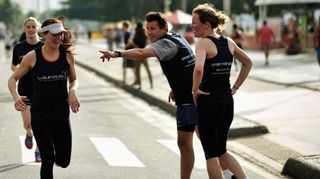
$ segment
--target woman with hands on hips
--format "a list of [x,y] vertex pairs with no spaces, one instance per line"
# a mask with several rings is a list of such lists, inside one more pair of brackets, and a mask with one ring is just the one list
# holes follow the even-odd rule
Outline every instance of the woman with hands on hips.
[[[192,88],[194,101],[197,106],[198,122],[198,128],[207,163],[207,170],[210,178],[218,179],[223,178],[221,170],[220,164],[227,168],[239,179],[246,179],[248,178],[239,163],[231,154],[227,152],[226,145],[227,137],[234,114],[234,106],[232,94],[235,94],[247,77],[252,66],[251,60],[242,49],[238,47],[234,41],[230,37],[225,37],[216,32],[217,30],[221,31],[223,27],[230,19],[220,11],[217,11],[211,4],[203,4],[198,6],[193,10],[192,27],[195,37],[199,38],[195,46],[196,60],[193,75],[193,86]],[[242,63],[240,72],[233,86],[230,86],[230,73],[233,57],[237,58]]]

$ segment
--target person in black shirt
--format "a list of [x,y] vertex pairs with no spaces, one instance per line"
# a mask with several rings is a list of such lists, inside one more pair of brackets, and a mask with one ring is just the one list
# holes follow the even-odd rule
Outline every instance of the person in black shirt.
[[[8,86],[14,100],[15,109],[19,111],[23,111],[27,109],[27,105],[22,101],[26,98],[19,95],[16,91],[16,83],[23,75],[32,70],[33,76],[33,89],[31,109],[31,121],[33,132],[41,154],[42,163],[40,173],[41,179],[53,179],[53,164],[64,168],[68,167],[71,157],[71,129],[69,117],[70,113],[69,105],[73,113],[79,112],[80,104],[76,95],[77,79],[75,67],[75,63],[73,50],[74,40],[71,31],[67,31],[59,20],[55,19],[48,19],[43,22],[41,29],[41,35],[44,40],[44,45],[40,48],[35,49],[24,56],[20,65],[10,77],[8,81]],[[69,91],[67,88],[67,81],[69,81]]]
[[145,17],[147,30],[147,36],[152,44],[144,48],[137,48],[121,51],[99,51],[103,54],[101,58],[102,60],[120,57],[138,60],[146,59],[150,57],[157,57],[158,60],[170,86],[171,90],[169,93],[168,101],[174,101],[177,107],[176,116],[178,138],[177,141],[181,156],[180,161],[180,178],[185,179],[190,178],[194,163],[193,136],[197,123],[196,109],[192,97],[192,76],[195,60],[194,54],[189,44],[180,34],[174,33],[168,33],[168,27],[166,19],[160,12],[148,12]]
[[[37,33],[40,27],[38,20],[33,17],[29,17],[24,20],[24,32],[26,39],[23,41],[15,45],[13,51],[12,62],[11,67],[12,71],[16,70],[21,62],[22,58],[29,52],[43,45],[43,43],[40,39]],[[25,101],[27,105],[27,110],[21,111],[23,121],[23,125],[26,131],[25,146],[30,150],[33,146],[33,135],[31,125],[30,106],[32,101],[31,100],[33,88],[32,76],[32,72],[27,72],[23,77],[19,79],[18,86],[18,92],[20,96],[26,96]],[[36,146],[35,155],[35,162],[41,162],[40,152]]]
[[[140,71],[141,63],[143,64],[146,70],[149,80],[151,90],[153,87],[153,81],[151,72],[147,59],[142,59],[144,60],[138,60],[134,61],[135,67],[135,76],[136,78],[134,83],[132,84],[134,85],[138,85],[138,89],[142,88],[141,87],[141,76]],[[144,28],[143,27],[143,23],[139,22],[136,27],[135,30],[135,32],[133,36],[132,42],[136,48],[144,48],[147,44],[147,36]]]
[[[134,48],[133,44],[130,43],[129,40],[131,36],[131,33],[129,29],[129,24],[127,22],[123,22],[122,25],[122,27],[125,49],[130,49]],[[134,63],[133,59],[125,58],[123,58],[123,62],[122,66],[123,70],[123,84],[126,84],[127,74],[127,68],[131,68],[135,77],[135,74],[136,76],[134,67]]]
[[[231,171],[237,179],[247,179],[246,174],[236,159],[231,154],[227,152],[226,145],[228,133],[234,114],[234,109],[233,96],[245,80],[249,73],[252,66],[252,61],[246,54],[231,38],[222,36],[216,32],[217,29],[222,30],[224,25],[229,21],[228,17],[220,11],[215,10],[211,4],[200,4],[193,10],[192,27],[195,37],[199,38],[196,44],[195,50],[196,56],[196,61],[193,76],[193,98],[197,106],[198,122],[198,129],[201,143],[205,154],[209,178],[213,178],[218,179],[223,178],[221,170],[220,164]],[[233,56],[241,62],[241,70],[232,87],[230,85],[230,73]]]
[[[242,49],[243,48],[242,45],[243,37],[241,29],[239,28],[237,24],[233,24],[232,29],[230,36],[232,39],[238,46],[239,47]],[[238,70],[237,59],[234,58],[234,63],[236,71]]]

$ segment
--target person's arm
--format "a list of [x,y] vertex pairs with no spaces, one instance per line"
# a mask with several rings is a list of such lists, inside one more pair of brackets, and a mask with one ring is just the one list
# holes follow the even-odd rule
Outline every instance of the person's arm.
[[237,78],[232,87],[232,94],[234,94],[240,87],[246,79],[251,69],[252,65],[252,61],[248,55],[231,40],[233,39],[228,38],[228,42],[229,46],[230,47],[234,49],[233,52],[234,57],[240,61],[242,63],[240,72]]
[[134,42],[135,32],[133,33],[132,34],[128,40],[128,44],[134,46],[136,48],[138,48],[136,44]]
[[25,96],[20,96],[17,91],[17,86],[16,84],[18,80],[30,70],[32,69],[35,63],[35,57],[36,59],[35,51],[31,51],[23,58],[20,65],[19,66],[9,78],[8,81],[8,87],[11,94],[13,98],[14,102],[15,109],[18,111],[23,111],[27,109],[27,107],[25,103],[22,101],[27,97]]
[[17,47],[16,45],[13,49],[12,57],[11,70],[14,71],[18,68],[19,58],[18,54],[17,53]]
[[100,58],[104,61],[106,59],[110,60],[110,58],[114,58],[121,57],[129,59],[138,60],[146,59],[147,58],[152,57],[156,57],[156,55],[152,48],[146,47],[148,48],[136,48],[127,50],[119,51],[98,51],[103,54]]
[[260,41],[260,29],[257,29],[256,32],[256,43],[259,43]]
[[199,89],[200,84],[203,77],[203,73],[204,65],[206,57],[206,49],[208,45],[206,42],[206,39],[199,39],[195,46],[195,52],[196,56],[195,65],[193,73],[193,84],[192,88],[193,98],[196,105],[197,103],[197,99],[201,94],[200,90]]
[[13,64],[12,62],[11,66],[11,70],[14,71],[18,68],[18,66]]
[[173,42],[167,39],[162,39],[155,42],[149,46],[145,48],[138,48],[121,51],[99,51],[104,55],[100,57],[103,61],[106,59],[121,57],[130,59],[139,60],[151,57],[156,57],[161,61],[166,61],[171,59],[175,56],[178,51],[178,46]]
[[239,30],[238,31],[240,39],[240,41],[243,41],[244,39],[243,31]]
[[145,48],[139,48],[131,49],[123,51],[120,51],[121,55],[121,57],[130,59],[134,59],[138,60],[145,59],[151,57],[156,57],[156,55],[153,49],[149,47]]
[[79,101],[76,95],[76,91],[78,87],[77,76],[76,77],[75,61],[74,56],[71,54],[67,54],[67,59],[70,67],[69,70],[69,90],[68,101],[71,108],[72,112],[76,113],[79,111],[80,105]]
[[320,44],[319,40],[319,36],[320,22],[319,23],[316,27],[314,31],[314,38],[313,36],[314,42],[314,48],[317,49],[315,48],[319,47],[319,42]]
[[276,38],[274,32],[271,28],[272,27],[270,27],[272,34],[272,41],[274,45],[275,43]]

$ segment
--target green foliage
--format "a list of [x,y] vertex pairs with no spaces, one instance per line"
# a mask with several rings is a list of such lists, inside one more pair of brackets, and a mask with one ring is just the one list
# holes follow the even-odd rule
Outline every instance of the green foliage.
[[[145,14],[150,11],[159,11],[163,12],[164,8],[164,0],[89,0],[65,0],[63,9],[57,12],[58,14],[66,16],[71,19],[94,20],[113,22],[121,20],[131,20],[133,19],[140,20],[144,19]],[[231,10],[232,14],[237,14],[245,12],[250,13],[257,11],[258,8],[254,6],[254,0],[231,0]],[[193,8],[199,4],[206,3],[213,3],[218,10],[223,10],[223,0],[185,0],[187,8],[186,11],[191,14]],[[182,1],[184,0],[171,0],[170,9],[173,11],[177,9],[181,9]]]
[[71,19],[93,20],[97,20],[113,22],[121,20],[126,19],[130,20],[134,18],[139,20],[144,18],[145,13],[151,9],[161,11],[162,9],[160,1],[140,0],[135,0],[134,3],[130,0],[93,0],[89,1],[85,0],[67,0],[62,4],[64,4],[64,8],[56,13],[64,15]]
[[22,13],[17,5],[10,2],[12,1],[8,0],[3,0],[1,1],[0,2],[0,21],[4,22],[6,24],[9,29],[13,29],[15,27],[21,27],[21,20],[23,17],[22,18]]

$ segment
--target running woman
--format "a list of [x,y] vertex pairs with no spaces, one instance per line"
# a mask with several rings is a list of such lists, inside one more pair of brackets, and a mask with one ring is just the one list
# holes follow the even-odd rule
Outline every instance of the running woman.
[[[12,74],[8,81],[8,87],[13,97],[15,109],[19,111],[23,111],[27,109],[27,105],[22,101],[26,98],[19,95],[16,91],[16,82],[25,74],[32,69],[33,73],[33,91],[31,109],[31,121],[33,132],[41,154],[42,161],[40,173],[41,179],[53,179],[53,164],[64,168],[68,167],[71,159],[71,148],[72,144],[71,129],[69,118],[70,112],[69,105],[74,113],[79,111],[80,104],[77,98],[76,93],[77,81],[73,51],[74,40],[70,31],[67,31],[59,20],[55,19],[46,19],[41,26],[41,35],[44,40],[44,45],[30,52],[23,58],[21,63],[17,70]],[[67,82],[69,78],[69,91]]]
[[[26,35],[26,40],[23,41],[15,45],[13,52],[11,68],[12,72],[16,70],[21,62],[22,58],[29,52],[43,45],[43,43],[38,35],[38,32],[40,28],[40,24],[36,18],[32,17],[29,17],[24,20],[23,27],[24,25],[24,32]],[[18,86],[18,92],[20,96],[25,96],[25,102],[27,106],[27,110],[21,111],[21,115],[23,120],[23,125],[26,131],[25,144],[26,148],[32,149],[33,145],[33,134],[31,126],[31,119],[30,110],[32,93],[33,91],[32,72],[29,72],[19,79]],[[41,162],[41,158],[40,153],[36,146],[35,155],[35,162]]]

